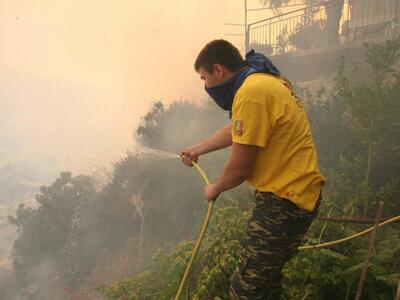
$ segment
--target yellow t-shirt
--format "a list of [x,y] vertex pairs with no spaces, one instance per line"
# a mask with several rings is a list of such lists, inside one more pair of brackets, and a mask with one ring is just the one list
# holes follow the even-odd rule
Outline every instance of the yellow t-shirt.
[[256,145],[260,147],[252,174],[247,181],[258,190],[264,192],[271,192],[280,197],[288,199],[299,207],[308,211],[313,210],[320,194],[321,187],[325,180],[318,167],[316,147],[313,140],[309,123],[302,104],[296,96],[287,82],[282,79],[263,73],[256,73],[247,77],[235,95],[232,110],[232,141],[239,144]]

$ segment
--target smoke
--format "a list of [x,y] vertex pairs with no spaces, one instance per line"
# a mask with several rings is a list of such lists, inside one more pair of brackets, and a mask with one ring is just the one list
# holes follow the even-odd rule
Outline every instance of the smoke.
[[[0,299],[5,299],[3,300],[9,299],[13,299],[12,297],[15,297],[17,289],[16,282],[14,276],[10,270],[7,270],[0,267]],[[17,300],[17,298],[13,298],[16,300]]]
[[29,285],[22,290],[17,290],[17,282],[12,272],[0,268],[0,299],[9,300],[62,300],[67,299],[70,295],[69,289],[62,284],[57,274],[59,268],[55,263],[48,260],[43,260],[29,271],[27,277]]

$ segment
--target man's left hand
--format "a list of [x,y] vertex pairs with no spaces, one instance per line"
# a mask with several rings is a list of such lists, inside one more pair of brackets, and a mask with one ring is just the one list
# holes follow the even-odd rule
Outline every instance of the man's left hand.
[[218,197],[221,192],[218,189],[216,185],[216,184],[211,183],[213,184],[207,184],[204,188],[204,194],[205,198],[209,201],[213,201]]

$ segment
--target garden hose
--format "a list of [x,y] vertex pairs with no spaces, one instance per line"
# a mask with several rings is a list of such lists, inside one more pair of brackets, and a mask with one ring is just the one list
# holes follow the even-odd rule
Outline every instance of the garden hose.
[[[298,250],[305,250],[322,248],[331,246],[339,244],[353,239],[367,234],[373,231],[375,227],[372,227],[365,230],[345,238],[329,242],[313,245],[308,245],[299,247]],[[398,221],[400,221],[400,216],[397,216],[392,218],[378,224],[378,228],[388,224]]]
[[[174,300],[179,300],[180,298],[191,270],[193,266],[194,261],[199,251],[201,244],[203,240],[211,217],[214,201],[209,201],[207,214],[204,221],[200,234],[195,246],[181,282],[177,293]],[[316,249],[333,246],[353,239],[367,234],[373,231],[374,227],[370,228],[345,238],[334,241],[313,245],[309,245],[298,247],[298,250],[307,250]],[[207,176],[202,168],[196,163],[192,161],[193,166],[194,166],[203,178],[206,184],[209,184],[210,182]],[[378,224],[378,228],[383,226],[400,220],[400,215],[392,218]]]
[[[211,217],[214,201],[209,201],[207,214],[204,221],[199,237],[197,241],[189,262],[186,269],[176,296],[174,300],[179,300],[182,293],[187,280],[193,265],[195,258],[196,257],[199,250],[208,226]],[[192,161],[192,163],[203,178],[207,185],[208,184],[211,183],[210,182],[207,176],[201,167],[196,163]]]

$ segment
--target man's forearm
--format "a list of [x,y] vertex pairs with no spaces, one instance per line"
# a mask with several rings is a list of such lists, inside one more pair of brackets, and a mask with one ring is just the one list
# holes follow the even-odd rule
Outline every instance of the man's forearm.
[[195,148],[198,155],[206,154],[207,153],[224,148],[228,147],[228,146],[232,145],[232,141],[231,130],[232,125],[227,125],[216,132],[214,135],[207,139],[193,146],[192,148]]
[[247,179],[248,175],[249,174],[247,174],[241,170],[232,168],[228,164],[225,168],[223,173],[221,177],[215,183],[217,188],[219,192],[223,192],[230,189],[235,187],[241,184]]
[[239,185],[249,178],[253,171],[258,151],[258,147],[251,145],[243,145],[234,143],[232,150],[232,154],[228,163],[225,167],[223,173],[220,177],[215,184],[216,187],[219,192],[223,192]]
[[214,183],[206,185],[204,189],[204,193],[207,200],[215,200],[218,196],[221,193],[237,186],[244,182],[244,181],[250,177],[253,171],[258,152],[259,147],[254,145],[250,145],[235,143],[233,143],[232,151],[230,159],[228,163],[225,167],[222,176]]

